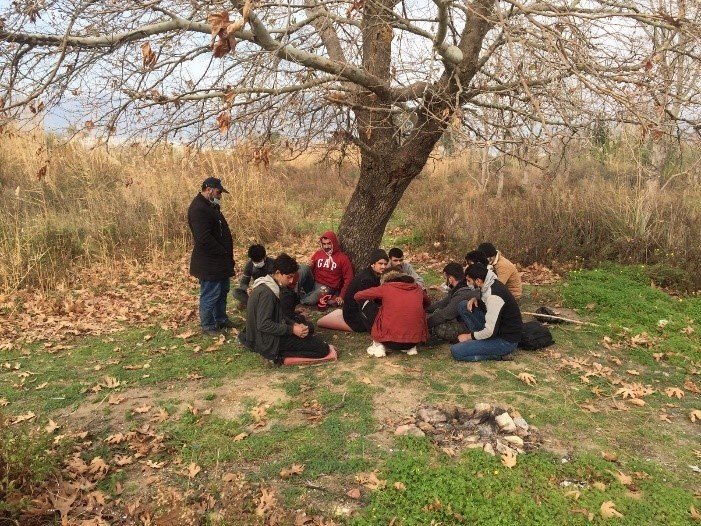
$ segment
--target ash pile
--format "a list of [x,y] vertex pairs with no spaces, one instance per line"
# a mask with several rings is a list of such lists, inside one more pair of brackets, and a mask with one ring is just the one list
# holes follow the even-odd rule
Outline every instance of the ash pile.
[[518,411],[506,409],[486,403],[477,403],[472,410],[456,406],[445,407],[427,406],[419,408],[415,416],[396,428],[394,435],[429,436],[435,444],[452,456],[462,449],[480,448],[490,454],[522,453],[534,449],[539,446],[538,430],[527,422]]

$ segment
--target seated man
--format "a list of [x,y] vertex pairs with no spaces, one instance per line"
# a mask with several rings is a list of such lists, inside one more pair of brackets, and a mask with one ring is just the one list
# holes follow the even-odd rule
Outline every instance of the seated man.
[[286,323],[280,301],[280,289],[288,286],[294,280],[299,267],[293,257],[283,253],[274,260],[272,274],[257,279],[253,284],[247,307],[246,329],[238,335],[241,343],[275,363],[281,363],[283,359],[289,357],[322,358],[328,355],[330,351],[329,345],[317,337],[309,334],[309,329],[304,323]]
[[430,301],[424,290],[409,276],[400,272],[391,271],[384,274],[382,279],[383,283],[378,287],[373,287],[356,293],[354,297],[356,301],[375,300],[381,301],[381,306],[370,331],[374,343],[366,350],[371,356],[382,357],[386,355],[386,349],[404,351],[409,355],[417,355],[416,345],[425,342],[428,336],[428,332],[424,310],[428,306]]
[[[481,291],[484,301],[473,298],[460,305],[461,316],[471,331],[460,335],[458,343],[451,346],[451,354],[457,361],[477,361],[501,358],[516,350],[522,332],[522,318],[518,303],[506,287],[498,279],[488,278],[488,270],[483,264],[474,264],[467,269],[466,281]],[[487,311],[484,320],[476,314],[480,311]]]
[[489,263],[492,267],[497,277],[507,288],[517,300],[521,298],[522,294],[522,286],[521,277],[515,265],[507,259],[490,243],[483,243],[478,246],[477,250],[483,252],[488,259]]
[[255,244],[250,246],[248,250],[248,260],[244,268],[243,275],[237,288],[235,288],[233,294],[234,298],[238,300],[240,309],[245,309],[251,289],[250,284],[259,278],[272,273],[273,258],[266,257],[266,250],[264,246],[259,244]]
[[482,264],[486,267],[489,267],[489,263],[488,259],[484,253],[479,250],[473,250],[465,255],[463,267],[465,271],[470,266],[476,263]]
[[399,247],[395,247],[389,250],[389,266],[394,269],[396,269],[412,277],[415,281],[422,289],[426,289],[423,278],[419,276],[410,263],[404,259],[404,253]]
[[429,330],[433,336],[454,343],[458,341],[458,335],[467,332],[467,328],[461,318],[458,309],[458,305],[479,296],[479,291],[467,286],[463,269],[457,262],[450,262],[444,267],[443,272],[446,284],[449,289],[448,296],[434,303],[426,310],[430,313],[427,320]]
[[342,300],[353,277],[353,269],[351,261],[345,253],[340,250],[340,245],[334,232],[328,230],[320,238],[321,248],[312,255],[311,267],[303,266],[300,271],[299,291],[302,303],[306,305],[316,305],[320,297],[327,294],[336,296],[336,303],[342,306]]
[[379,308],[376,302],[368,300],[359,303],[354,297],[356,293],[369,288],[381,286],[380,278],[387,266],[389,258],[386,252],[381,249],[377,249],[370,255],[371,264],[356,275],[351,282],[343,299],[342,313],[344,322],[355,332],[369,332],[373,324]]

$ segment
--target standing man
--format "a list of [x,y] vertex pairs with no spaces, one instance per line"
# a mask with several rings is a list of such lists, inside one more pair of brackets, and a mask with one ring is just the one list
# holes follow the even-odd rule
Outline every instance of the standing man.
[[220,179],[211,176],[203,181],[201,191],[193,200],[188,209],[188,223],[194,239],[194,244],[190,265],[190,274],[198,278],[200,283],[199,313],[202,332],[210,336],[218,337],[222,329],[232,328],[233,324],[226,314],[227,295],[230,289],[230,279],[234,274],[233,239],[228,225],[220,210],[220,201],[223,193],[229,193],[223,187]]

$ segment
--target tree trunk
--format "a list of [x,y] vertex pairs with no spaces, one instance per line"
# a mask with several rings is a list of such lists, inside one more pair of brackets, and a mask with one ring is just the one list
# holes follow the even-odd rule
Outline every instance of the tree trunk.
[[361,170],[360,177],[355,190],[350,199],[340,223],[339,235],[344,250],[349,256],[357,269],[367,264],[371,251],[380,245],[386,226],[403,194],[413,177],[406,177],[396,178],[381,167],[363,166]]

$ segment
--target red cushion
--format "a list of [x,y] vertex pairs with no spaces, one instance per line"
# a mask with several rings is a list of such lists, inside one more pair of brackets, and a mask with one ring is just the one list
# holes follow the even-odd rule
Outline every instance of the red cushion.
[[287,357],[282,361],[283,365],[304,365],[327,362],[330,361],[337,361],[338,357],[337,349],[331,345],[329,345],[329,351],[328,355],[322,358],[313,358],[291,357]]

